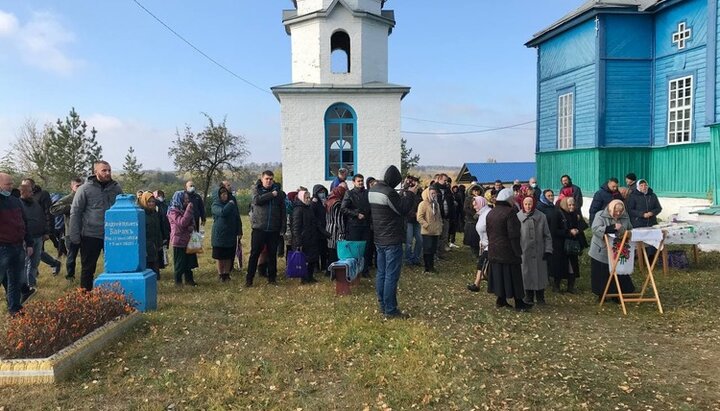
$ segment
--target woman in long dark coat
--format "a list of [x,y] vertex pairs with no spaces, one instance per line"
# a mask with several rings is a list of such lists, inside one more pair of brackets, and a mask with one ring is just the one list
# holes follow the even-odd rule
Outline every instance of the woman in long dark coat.
[[480,239],[476,230],[476,226],[478,219],[478,210],[475,209],[475,204],[474,197],[483,195],[482,187],[478,185],[474,185],[469,188],[470,195],[468,195],[464,201],[463,209],[464,211],[464,231],[463,244],[469,246],[472,251],[472,256],[478,256],[480,251],[479,246]]
[[560,249],[554,249],[554,281],[553,290],[559,293],[561,281],[567,279],[567,293],[575,293],[575,284],[576,280],[580,275],[579,258],[579,254],[568,254],[564,246],[564,239],[570,239],[578,241],[582,250],[586,249],[588,245],[584,232],[589,227],[576,208],[575,199],[571,197],[564,197],[559,203],[561,222],[564,229],[563,243],[559,245]]
[[507,188],[500,191],[497,196],[494,208],[488,213],[486,221],[488,238],[488,251],[489,267],[488,292],[496,295],[497,299],[496,304],[498,308],[511,306],[505,301],[509,298],[513,298],[515,302],[515,309],[521,311],[528,311],[532,306],[523,302],[524,290],[521,263],[522,252],[520,243],[521,231],[521,224],[516,215],[517,211],[514,205],[512,189]]
[[320,239],[327,237],[325,228],[321,226],[321,222],[317,220],[311,207],[311,197],[308,191],[302,190],[298,192],[294,204],[291,229],[292,231],[292,249],[302,251],[306,258],[307,266],[306,275],[302,280],[303,283],[313,283],[317,281],[313,276],[314,268],[318,262],[320,255]]
[[220,281],[225,282],[230,281],[230,274],[235,256],[239,239],[242,235],[242,226],[236,202],[227,188],[221,185],[216,194],[212,206],[213,223],[211,240],[212,250],[212,258],[217,260],[217,265],[218,277]]

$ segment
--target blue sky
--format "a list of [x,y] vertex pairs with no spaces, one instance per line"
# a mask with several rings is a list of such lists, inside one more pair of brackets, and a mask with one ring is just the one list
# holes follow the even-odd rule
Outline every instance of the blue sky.
[[[212,64],[160,25],[131,0],[98,1],[76,0],[0,0],[0,143],[5,153],[27,117],[42,123],[64,117],[73,105],[85,121],[97,128],[106,159],[119,169],[130,144],[146,169],[173,169],[167,152],[176,132],[187,124],[199,132],[206,124],[202,111],[219,120],[226,115],[230,131],[247,137],[252,162],[280,161],[279,103],[270,93],[255,89]],[[535,119],[536,93],[536,51],[522,46],[535,33],[580,5],[583,0],[456,0],[452,1],[390,0],[385,7],[395,10],[397,25],[390,38],[390,82],[413,87],[402,106],[404,131],[457,132],[522,123]],[[281,9],[292,8],[291,0],[215,0],[197,1],[139,0],[142,4],[204,52],[240,76],[268,91],[271,86],[290,83],[290,41],[281,22]],[[404,135],[424,165],[460,166],[464,162],[480,162],[492,157],[500,161],[533,160],[535,128],[532,124],[512,129],[471,135]],[[443,123],[464,123],[475,126],[457,126]]]

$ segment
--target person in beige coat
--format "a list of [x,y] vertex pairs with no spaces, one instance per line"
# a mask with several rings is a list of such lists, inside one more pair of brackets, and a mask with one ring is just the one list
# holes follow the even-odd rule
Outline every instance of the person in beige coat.
[[437,200],[437,190],[432,186],[422,192],[422,200],[418,206],[417,216],[417,220],[420,225],[423,242],[424,273],[430,273],[435,271],[434,266],[434,259],[437,248],[438,239],[442,232],[443,223],[439,204]]
[[547,262],[552,256],[553,249],[551,233],[545,215],[535,210],[536,203],[533,196],[525,196],[522,201],[522,211],[518,212],[517,216],[521,223],[521,237],[520,242],[522,250],[522,273],[525,292],[525,302],[532,305],[535,300],[539,304],[545,304],[544,291],[548,284],[548,269]]

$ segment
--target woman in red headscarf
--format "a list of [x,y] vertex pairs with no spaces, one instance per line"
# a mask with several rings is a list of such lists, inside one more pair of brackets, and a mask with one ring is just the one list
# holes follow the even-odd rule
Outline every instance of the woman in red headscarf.
[[330,236],[328,239],[328,264],[338,261],[337,248],[337,242],[345,239],[345,221],[344,216],[341,212],[341,206],[342,200],[348,188],[343,183],[332,190],[325,204],[325,207],[327,212],[326,229]]

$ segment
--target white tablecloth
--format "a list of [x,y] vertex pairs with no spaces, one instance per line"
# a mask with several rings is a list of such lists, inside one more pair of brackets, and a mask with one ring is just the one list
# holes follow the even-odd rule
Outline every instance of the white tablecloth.
[[667,232],[665,243],[670,244],[720,244],[720,224],[716,224],[704,222],[693,222],[689,223],[668,223],[654,226]]
[[638,228],[631,230],[631,241],[636,242],[643,242],[656,248],[660,250],[660,246],[663,239],[663,233],[661,229],[657,228]]

